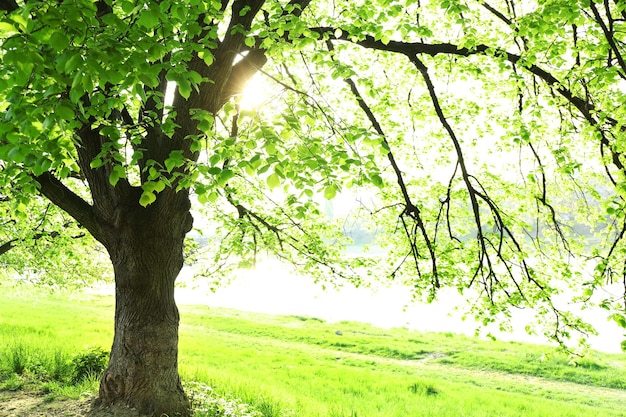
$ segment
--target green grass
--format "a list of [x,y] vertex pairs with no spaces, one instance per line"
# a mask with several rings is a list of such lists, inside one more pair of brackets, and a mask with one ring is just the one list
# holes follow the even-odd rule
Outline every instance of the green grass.
[[[542,346],[509,342],[486,341],[450,333],[429,333],[411,332],[404,329],[382,330],[366,324],[353,322],[342,322],[329,325],[320,320],[297,316],[281,317],[207,308],[202,306],[185,306],[182,311],[191,313],[182,326],[197,326],[237,336],[286,341],[383,358],[418,361],[433,358],[435,362],[473,369],[502,371],[510,373],[539,376],[555,380],[597,385],[612,388],[626,389],[626,380],[623,366],[613,366],[616,355],[604,355],[595,353],[579,359],[573,359]],[[342,336],[337,336],[336,331],[340,331]]]
[[[318,319],[299,316],[273,316],[197,306],[181,306],[180,370],[196,407],[196,416],[335,417],[426,417],[595,416],[626,417],[626,356],[594,353],[572,365],[569,358],[547,347],[518,343],[484,341],[458,335],[414,332],[403,329],[384,330],[360,323],[346,322],[329,324]],[[48,394],[51,398],[76,397],[96,389],[98,380],[94,377],[72,382],[72,365],[77,354],[85,355],[89,346],[109,347],[112,339],[113,298],[75,295],[68,303],[68,295],[21,293],[11,288],[0,305],[0,390],[36,389]]]

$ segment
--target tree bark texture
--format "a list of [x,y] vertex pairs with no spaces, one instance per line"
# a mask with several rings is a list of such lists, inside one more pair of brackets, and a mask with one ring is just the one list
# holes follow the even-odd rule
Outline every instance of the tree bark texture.
[[[115,330],[109,365],[102,378],[96,407],[115,409],[120,415],[163,416],[187,416],[191,413],[189,401],[183,390],[178,372],[178,339],[179,315],[174,298],[174,284],[183,264],[183,248],[184,236],[191,226],[191,216],[185,204],[174,209],[163,210],[158,203],[145,209],[137,206],[122,213],[115,230],[107,236],[106,243],[114,268],[116,289]],[[178,195],[173,200],[189,199]]]

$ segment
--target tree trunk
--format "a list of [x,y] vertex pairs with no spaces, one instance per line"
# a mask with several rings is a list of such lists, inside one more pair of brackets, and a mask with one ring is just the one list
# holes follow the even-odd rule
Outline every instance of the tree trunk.
[[116,288],[115,331],[109,365],[102,378],[96,407],[116,410],[116,415],[167,416],[190,416],[190,403],[183,390],[178,372],[178,337],[179,315],[174,298],[174,284],[183,264],[183,246],[185,233],[191,228],[191,218],[188,207],[180,207],[176,210],[161,210],[157,205],[146,208],[137,207],[124,213],[106,245],[114,267]]

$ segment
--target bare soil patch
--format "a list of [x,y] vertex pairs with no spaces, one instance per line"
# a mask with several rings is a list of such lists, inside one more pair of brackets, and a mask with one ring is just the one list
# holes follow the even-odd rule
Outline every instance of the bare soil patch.
[[95,396],[79,399],[53,398],[46,394],[33,391],[24,390],[20,391],[0,391],[0,417],[139,417],[139,414],[134,409],[118,406],[100,408],[102,407],[93,408],[93,404],[95,400]]
[[43,394],[25,391],[0,391],[0,417],[86,417],[91,409],[94,398],[90,398],[74,400],[70,399],[55,399]]

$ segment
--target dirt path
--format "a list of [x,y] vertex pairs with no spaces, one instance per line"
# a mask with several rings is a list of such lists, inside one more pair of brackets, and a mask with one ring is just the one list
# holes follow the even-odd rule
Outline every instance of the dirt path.
[[65,399],[59,400],[55,399],[51,401],[44,395],[32,392],[20,391],[0,391],[0,417],[82,417],[86,416],[90,409],[93,398],[75,400]]
[[111,408],[92,410],[92,404],[95,398],[93,395],[82,399],[51,399],[44,394],[33,391],[0,391],[0,417],[112,417],[119,416],[130,417],[137,416],[136,412],[130,411],[126,408]]

